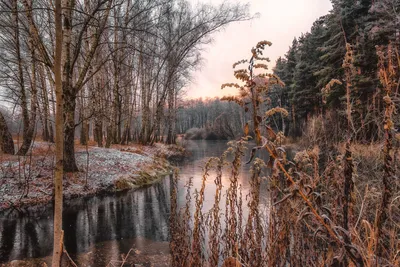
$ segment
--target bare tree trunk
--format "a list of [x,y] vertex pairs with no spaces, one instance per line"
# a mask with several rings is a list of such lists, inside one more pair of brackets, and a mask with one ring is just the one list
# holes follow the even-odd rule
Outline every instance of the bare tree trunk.
[[[53,116],[55,118],[56,111],[55,102],[56,102],[54,98],[53,90],[54,86],[51,86],[50,91],[51,100],[52,104]],[[53,124],[50,120],[49,122],[49,133],[50,141],[51,139],[53,143],[55,139],[54,134],[55,136],[54,131]],[[50,114],[49,112],[49,116],[50,118]],[[49,108],[50,110],[50,107]]]
[[[55,95],[55,82],[53,77],[52,76],[52,71],[46,66],[44,66],[45,73],[47,74],[47,78],[49,81],[50,86],[48,94],[49,93],[50,94],[51,104],[51,106],[49,102],[48,110],[49,114],[49,120],[48,124],[49,130],[49,140],[50,138],[51,142],[54,142],[54,135],[55,137],[53,123],[51,119],[51,114],[53,114],[53,118],[55,119],[56,107],[55,98],[54,93]],[[42,77],[46,77],[45,75]]]
[[[82,122],[80,138],[80,143],[83,145],[87,145],[90,138],[90,131],[89,133],[90,125],[90,119],[86,117],[88,112],[91,114],[95,114],[93,111],[94,106],[90,107],[90,100],[85,101],[86,97],[93,95],[94,87],[93,77],[87,84],[86,87],[82,89],[81,98],[81,111],[80,113],[81,117],[80,121]],[[91,32],[88,27],[84,33],[85,36],[84,49],[86,55],[90,54],[90,40]],[[84,3],[86,13],[90,13],[90,0],[85,0]],[[90,65],[88,69],[88,75],[91,76],[93,75],[93,65],[95,65],[95,61]],[[93,103],[96,100],[92,99]]]
[[50,129],[52,128],[51,123],[49,119],[50,115],[50,111],[49,113],[50,108],[48,96],[47,86],[45,78],[44,67],[43,65],[39,65],[39,73],[42,90],[43,113],[43,137],[44,141],[47,141],[54,142],[52,131]]
[[[34,23],[33,19],[32,8],[32,2],[24,1],[24,3],[26,10],[26,15],[28,20],[29,26],[29,36],[28,40],[29,42],[28,47],[31,54],[31,98],[30,104],[31,102],[30,112],[31,114],[30,119],[28,114],[24,114],[24,122],[23,143],[20,149],[17,154],[20,155],[25,155],[28,151],[31,145],[33,138],[36,122],[37,96],[36,66],[36,47],[38,46],[37,41],[35,41],[37,34]],[[24,93],[23,94],[25,99],[21,102],[25,102],[23,105],[23,109],[26,109],[25,113],[28,113],[27,106],[27,100],[25,90],[23,89]]]
[[92,104],[93,111],[94,115],[94,124],[93,129],[94,141],[97,142],[97,146],[99,147],[103,147],[103,126],[102,117],[101,100],[102,102],[100,95],[100,84],[98,81],[96,85],[92,81],[92,93],[91,91],[93,101]]
[[[45,125],[44,111],[41,110],[41,107],[40,102],[38,99],[37,108],[39,116],[40,123],[42,127],[42,137],[43,141],[48,141],[48,132],[46,133],[44,125]],[[42,107],[44,102],[42,98]]]
[[76,164],[74,149],[75,116],[76,100],[76,95],[72,86],[71,49],[72,20],[72,16],[74,1],[70,0],[66,0],[65,10],[63,10],[64,15],[63,26],[63,72],[62,83],[64,102],[63,113],[64,111],[64,172],[75,172],[79,170]]
[[121,69],[123,66],[123,72],[120,70],[121,75],[120,76],[125,87],[124,89],[123,110],[124,110],[123,115],[121,109],[120,120],[121,125],[124,120],[123,131],[121,134],[121,138],[120,143],[123,144],[128,144],[131,138],[130,139],[131,116],[132,114],[130,110],[130,104],[132,100],[132,78],[130,83],[128,80],[128,74],[132,74],[130,70],[124,66],[126,61],[128,65],[133,63],[132,57],[133,59],[135,55],[135,50],[132,55],[125,54],[125,50],[124,46],[126,46],[128,42],[127,39],[127,33],[126,29],[128,28],[129,20],[129,13],[131,2],[132,1],[128,0],[127,3],[125,15],[124,26],[125,29],[122,30],[122,46],[120,50],[120,61]]
[[106,148],[110,148],[113,138],[114,140],[113,134],[113,130],[111,125],[110,125],[108,126],[107,127],[107,137],[105,146]]
[[14,145],[11,133],[10,133],[5,119],[2,113],[0,111],[0,150],[4,153],[13,155],[15,152]]
[[151,146],[152,145],[153,145],[161,131],[161,122],[163,115],[163,105],[164,101],[162,99],[158,104],[156,108],[155,120],[154,121],[152,129],[149,140]]
[[82,90],[80,99],[81,98],[79,110],[79,117],[80,115],[79,121],[81,122],[80,137],[80,144],[83,145],[87,145],[89,137],[89,124],[86,117],[85,108],[85,100],[84,102],[85,94],[85,90]]
[[103,135],[102,128],[103,128],[101,119],[95,119],[94,126],[94,136],[95,142],[97,142],[98,147],[103,147]]
[[76,98],[70,90],[64,90],[64,121],[65,119],[64,128],[64,172],[75,172],[79,170],[76,164],[74,144],[75,134],[75,118]]
[[[132,94],[132,101],[129,118],[128,117],[129,125],[129,129],[126,130],[129,131],[128,136],[128,141],[135,140],[133,141],[139,142],[139,140],[137,130],[139,130],[134,127],[135,126],[133,122],[136,117],[137,105],[138,107],[137,100],[137,93],[139,85],[139,74],[141,69],[137,68],[136,73],[136,78],[134,82],[133,80],[133,86],[131,94]],[[131,124],[133,124],[133,133],[130,132]],[[134,76],[133,70],[132,72],[131,76]]]
[[175,103],[175,93],[174,86],[170,84],[170,88],[168,90],[168,128],[166,144],[175,144]]
[[[18,10],[18,5],[17,0],[13,0],[13,8],[12,12],[14,23],[14,34],[16,54],[18,66],[18,74],[20,89],[21,107],[22,111],[23,133],[23,143],[22,147],[26,147],[26,142],[29,125],[29,117],[27,105],[27,99],[25,89],[22,62],[20,47],[19,25]],[[25,155],[27,151],[20,149],[20,155]],[[30,143],[28,147],[29,150]]]
[[148,91],[151,89],[147,87],[147,86],[146,80],[147,78],[145,74],[146,71],[143,62],[143,57],[142,52],[139,57],[139,67],[141,70],[141,93],[142,115],[142,121],[140,137],[140,143],[145,145],[148,144],[149,140],[150,116],[150,109],[149,104]]
[[[74,85],[72,84],[73,68],[76,61],[72,59],[71,54],[72,17],[73,12],[76,2],[72,0],[69,0],[67,10],[64,16],[64,25],[63,46],[65,57],[63,73],[64,110],[65,117],[64,138],[64,172],[74,172],[78,171],[75,158],[74,140],[75,136],[75,113],[77,93],[84,87],[85,80],[96,51],[100,43],[100,39],[105,28],[113,1],[108,1],[104,16],[100,23],[99,27],[94,34],[94,39],[89,52],[86,56],[82,67],[78,76],[78,79]],[[80,51],[81,42],[81,38],[75,46],[75,52],[74,56],[77,55],[77,51]],[[99,2],[99,9],[106,2]]]
[[52,267],[59,267],[61,264],[62,246],[63,242],[62,237],[62,221],[63,199],[63,148],[64,144],[63,133],[63,94],[61,70],[62,62],[62,54],[63,36],[62,29],[61,0],[55,0],[55,15],[56,39],[55,52],[54,71],[55,79],[56,101],[56,114],[55,118],[56,122],[56,161],[54,183],[54,225]]
[[117,17],[119,16],[119,12],[115,8],[114,13],[114,49],[113,56],[114,54],[113,63],[114,69],[113,100],[113,113],[111,125],[112,127],[112,143],[120,143],[121,137],[121,113],[122,109],[121,105],[122,105],[120,94],[120,70],[121,60],[119,56],[119,47],[118,42],[119,44],[118,31],[118,21]]

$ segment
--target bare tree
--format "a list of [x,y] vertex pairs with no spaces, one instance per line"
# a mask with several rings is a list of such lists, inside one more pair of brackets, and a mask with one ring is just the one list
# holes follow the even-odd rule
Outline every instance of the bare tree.
[[[211,34],[231,22],[249,19],[246,6],[240,5],[223,4],[219,6],[205,5],[192,6],[185,0],[164,1],[160,0],[110,0],[80,1],[66,0],[63,4],[63,64],[62,83],[64,102],[64,171],[69,172],[77,171],[74,145],[76,128],[80,127],[81,144],[86,144],[92,135],[99,146],[121,143],[126,144],[133,139],[143,144],[152,144],[163,139],[166,133],[168,143],[174,143],[176,132],[176,108],[181,88],[189,81],[191,71],[199,65],[201,57],[199,47],[211,41]],[[23,144],[18,154],[25,154],[30,147],[38,118],[41,124],[44,141],[51,141],[53,134],[52,120],[55,112],[54,90],[55,86],[54,68],[55,38],[53,6],[51,1],[10,0],[1,3],[1,7],[9,11],[9,15],[2,18],[1,33],[13,42],[13,49],[9,48],[0,59],[0,68],[9,70],[2,73],[2,83],[12,97],[7,99],[20,107],[23,125]]]

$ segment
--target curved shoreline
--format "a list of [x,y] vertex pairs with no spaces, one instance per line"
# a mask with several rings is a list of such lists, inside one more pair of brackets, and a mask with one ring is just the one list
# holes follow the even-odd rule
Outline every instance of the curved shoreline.
[[[168,160],[179,160],[185,158],[185,150],[175,145],[156,144],[150,147],[146,146],[132,145],[124,146],[116,145],[110,148],[89,147],[87,151],[85,147],[78,146],[76,155],[77,163],[81,171],[76,173],[65,173],[63,182],[64,190],[64,200],[107,194],[136,189],[150,185],[158,181],[163,177],[173,171],[174,168]],[[9,156],[0,162],[0,212],[3,213],[12,210],[23,211],[31,208],[51,205],[53,198],[53,170],[54,162],[53,153],[54,147],[52,143],[36,142],[32,149],[32,154],[25,157]]]

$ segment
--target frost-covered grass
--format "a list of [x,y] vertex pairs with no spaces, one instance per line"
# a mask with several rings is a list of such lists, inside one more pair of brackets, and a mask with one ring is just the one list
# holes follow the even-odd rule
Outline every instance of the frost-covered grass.
[[[124,146],[116,145],[111,148],[87,147],[76,145],[76,161],[80,171],[76,173],[65,173],[63,185],[65,198],[93,195],[102,192],[110,192],[135,188],[151,184],[171,171],[172,167],[166,159],[183,156],[184,150],[176,146],[167,146],[160,143],[150,147],[136,145]],[[12,207],[19,208],[23,206],[47,203],[51,201],[53,193],[53,173],[55,164],[54,145],[46,142],[35,142],[29,154],[24,157],[0,155],[0,211]]]

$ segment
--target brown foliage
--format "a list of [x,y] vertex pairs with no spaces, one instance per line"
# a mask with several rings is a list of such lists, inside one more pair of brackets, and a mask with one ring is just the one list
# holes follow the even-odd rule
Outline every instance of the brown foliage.
[[[331,135],[327,125],[321,124],[315,134],[320,136],[313,141],[314,147],[297,152],[292,162],[287,159],[285,150],[277,141],[279,135],[267,126],[268,138],[260,136],[260,142],[253,149],[249,163],[253,161],[251,171],[252,177],[250,183],[251,191],[248,197],[248,216],[244,218],[241,192],[237,177],[242,163],[240,159],[247,139],[243,138],[236,142],[230,142],[230,148],[219,158],[213,158],[206,164],[200,196],[196,198],[196,215],[194,221],[196,231],[190,232],[186,230],[190,217],[187,209],[181,217],[175,208],[172,214],[174,225],[172,233],[173,244],[172,253],[183,263],[183,259],[188,256],[192,266],[203,266],[208,259],[209,266],[217,266],[221,262],[226,266],[400,266],[400,238],[399,179],[398,142],[393,137],[393,114],[397,113],[392,98],[395,68],[391,68],[390,46],[386,55],[382,51],[380,62],[380,77],[384,88],[386,108],[384,115],[385,136],[380,154],[376,152],[379,145],[368,147],[355,144],[349,137],[344,149],[339,145],[329,142]],[[204,200],[204,185],[211,167],[217,170],[215,181],[217,186],[213,210],[209,213],[202,213],[201,206]],[[221,168],[225,163],[231,167],[230,184],[226,194],[225,215],[225,224],[222,223],[219,205],[221,197]],[[268,193],[269,198],[269,208],[266,216],[260,213],[259,201],[260,195]],[[268,192],[260,192],[264,165],[269,167],[268,178]],[[261,149],[268,151],[270,158],[267,162],[255,157],[255,152]],[[348,46],[345,62],[351,76],[351,50]],[[253,125],[258,128],[257,104],[253,112]],[[354,131],[351,113],[348,113],[349,129],[347,135]],[[204,233],[209,233],[208,247],[200,230],[204,228]],[[192,240],[196,245],[196,250],[191,249],[190,243],[176,240]],[[233,155],[234,161],[227,161],[226,156],[229,152]],[[256,46],[252,51],[254,59],[260,47]],[[189,253],[180,255],[175,251],[185,251]],[[175,266],[190,266],[187,263]],[[208,220],[203,218],[211,213]],[[348,110],[352,108],[349,101]],[[179,225],[184,226],[180,231]]]

